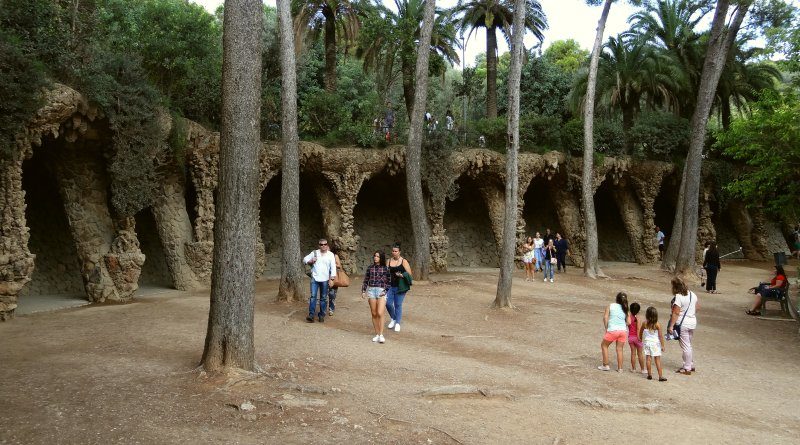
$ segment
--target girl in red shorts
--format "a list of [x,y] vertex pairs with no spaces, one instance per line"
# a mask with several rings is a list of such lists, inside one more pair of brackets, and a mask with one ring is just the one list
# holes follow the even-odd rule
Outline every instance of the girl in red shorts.
[[597,368],[603,371],[608,371],[611,369],[609,365],[608,348],[610,344],[616,342],[617,366],[617,371],[622,372],[622,363],[624,351],[624,345],[627,340],[628,332],[628,327],[631,323],[628,305],[627,296],[623,291],[616,295],[615,303],[610,304],[605,310],[603,319],[606,330],[601,346],[602,358],[602,365]]
[[646,374],[647,372],[644,365],[644,359],[643,344],[638,334],[639,326],[637,315],[640,310],[640,305],[635,302],[630,305],[629,311],[631,320],[628,331],[628,343],[630,347],[631,355],[631,372],[636,372],[636,358],[638,357],[639,366],[641,373]]

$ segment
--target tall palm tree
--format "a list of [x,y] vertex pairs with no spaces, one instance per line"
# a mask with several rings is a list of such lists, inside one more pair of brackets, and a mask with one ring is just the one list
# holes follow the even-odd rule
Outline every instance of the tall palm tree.
[[702,43],[704,35],[695,31],[698,24],[713,10],[713,4],[699,0],[660,0],[655,2],[645,2],[644,9],[630,16],[628,20],[631,25],[630,32],[640,35],[643,40],[651,41],[655,45],[663,49],[683,71],[682,77],[687,81],[678,95],[677,112],[683,117],[690,117],[694,109],[705,53]]
[[[365,20],[365,27],[357,55],[363,58],[364,69],[368,71],[373,70],[377,72],[380,79],[391,82],[398,72],[402,79],[404,99],[408,116],[412,114],[415,86],[416,45],[420,38],[426,0],[394,0],[396,11],[383,5],[379,0],[375,0],[375,13]],[[430,44],[431,67],[445,68],[443,61],[451,65],[459,63],[458,51],[461,47],[457,35],[456,27],[450,19],[451,14],[437,8]]]
[[341,39],[347,44],[354,42],[357,38],[360,22],[359,16],[360,12],[357,4],[348,0],[292,0],[292,14],[294,18],[294,33],[296,45],[299,50],[304,40],[315,40],[319,37],[320,32],[324,32],[325,72],[324,79],[326,91],[331,92],[335,91],[336,87],[337,39]]
[[[509,0],[465,0],[457,5],[455,9],[457,13],[461,14],[460,26],[463,31],[469,28],[469,35],[478,28],[485,28],[487,37],[486,50],[487,76],[487,118],[497,118],[497,90],[496,86],[497,72],[497,30],[501,32],[504,38],[508,41],[511,35],[511,26],[513,18],[513,2]],[[525,28],[532,33],[540,42],[544,40],[543,32],[548,26],[546,16],[538,0],[526,0]]]
[[757,101],[762,90],[775,90],[777,84],[782,78],[782,74],[775,66],[768,62],[748,62],[761,50],[757,48],[742,49],[747,39],[740,39],[731,50],[729,57],[720,79],[715,100],[715,107],[719,115],[720,121],[724,129],[729,129],[733,106],[742,111],[747,111],[749,102]]
[[[630,151],[629,131],[633,126],[635,116],[641,109],[643,102],[651,107],[662,106],[669,108],[676,102],[676,97],[684,87],[686,82],[683,71],[672,63],[672,59],[664,53],[659,51],[639,36],[628,34],[609,38],[600,55],[596,88],[597,104],[610,109],[620,109],[622,116],[622,124],[626,142],[626,149]],[[577,78],[575,86],[570,96],[570,101],[575,109],[581,108],[585,101],[588,77],[585,69]]]

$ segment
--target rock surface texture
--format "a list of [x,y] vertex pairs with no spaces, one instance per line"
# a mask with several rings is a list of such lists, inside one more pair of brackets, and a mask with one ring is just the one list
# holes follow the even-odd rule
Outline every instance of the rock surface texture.
[[[109,182],[103,148],[110,138],[102,115],[75,91],[62,85],[46,93],[46,104],[31,120],[18,138],[17,156],[0,161],[0,320],[12,316],[20,292],[31,279],[39,257],[49,255],[46,245],[32,255],[23,181],[26,163],[39,149],[47,154],[63,207],[69,227],[70,240],[42,237],[36,239],[74,244],[58,252],[75,252],[87,298],[94,302],[130,300],[136,290],[144,261],[133,217],[118,217],[109,206]],[[410,223],[404,184],[404,146],[391,146],[384,149],[327,148],[311,143],[301,143],[301,243],[309,252],[321,236],[335,244],[346,271],[359,274],[368,263],[374,250],[386,250],[394,241],[403,241],[405,257],[411,257]],[[436,170],[439,184],[424,184],[431,235],[430,246],[434,270],[442,271],[451,266],[497,267],[503,220],[504,155],[483,149],[463,149],[455,151],[428,171]],[[218,163],[219,135],[187,120],[186,125],[186,161],[168,172],[151,209],[173,287],[187,290],[207,286],[210,282]],[[667,177],[680,174],[671,163],[606,157],[595,170],[596,207],[610,237],[600,240],[602,259],[653,263],[659,259],[655,238],[655,219],[671,220],[674,215],[657,215],[656,202],[665,187],[676,187]],[[549,228],[570,240],[570,264],[581,267],[584,239],[579,196],[581,160],[555,151],[544,154],[521,153],[519,157],[520,187],[517,214],[517,234],[520,242],[532,232]],[[742,245],[744,257],[765,260],[772,250],[782,250],[780,230],[760,213],[733,201],[722,209],[713,194],[712,178],[708,178],[701,194],[698,250],[704,241],[725,235],[720,245]],[[281,166],[280,146],[264,143],[260,153],[262,200],[257,271],[279,275],[276,259],[279,247],[274,203]]]

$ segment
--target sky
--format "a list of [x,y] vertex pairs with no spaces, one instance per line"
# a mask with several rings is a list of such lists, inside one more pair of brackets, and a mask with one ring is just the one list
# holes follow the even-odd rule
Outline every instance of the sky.
[[[549,29],[544,32],[545,39],[543,49],[547,48],[552,41],[574,38],[583,48],[590,50],[594,41],[597,23],[601,10],[601,6],[594,7],[586,5],[584,0],[541,0],[542,6],[548,19]],[[604,34],[605,38],[618,34],[628,29],[627,18],[636,11],[626,3],[620,2],[612,5]],[[475,57],[479,54],[485,52],[486,46],[485,31],[478,30],[470,35],[466,45],[465,54],[466,66],[474,66]],[[213,13],[224,0],[192,0]],[[453,7],[458,0],[438,0],[437,5],[443,7]],[[530,49],[537,41],[530,34],[525,37],[525,47]],[[500,53],[508,51],[505,41],[498,35],[498,48]],[[265,0],[265,4],[275,7],[275,0]],[[394,5],[392,0],[382,0],[389,5]]]

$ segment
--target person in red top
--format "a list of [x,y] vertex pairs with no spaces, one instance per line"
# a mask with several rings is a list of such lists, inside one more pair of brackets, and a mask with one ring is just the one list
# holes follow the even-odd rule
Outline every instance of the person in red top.
[[775,275],[767,286],[765,282],[757,288],[755,290],[756,297],[752,308],[746,311],[747,315],[760,316],[761,314],[760,310],[762,306],[764,298],[777,298],[779,293],[784,287],[787,282],[787,280],[784,269],[782,265],[774,265]]
[[639,327],[637,315],[640,310],[640,303],[634,302],[629,306],[629,311],[631,318],[631,322],[629,326],[628,341],[631,352],[631,372],[636,372],[636,360],[638,356],[639,367],[643,375],[647,373],[644,362],[644,357],[643,344],[639,336]]

